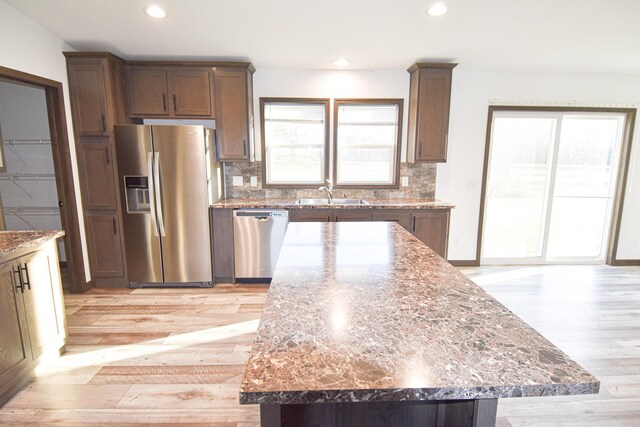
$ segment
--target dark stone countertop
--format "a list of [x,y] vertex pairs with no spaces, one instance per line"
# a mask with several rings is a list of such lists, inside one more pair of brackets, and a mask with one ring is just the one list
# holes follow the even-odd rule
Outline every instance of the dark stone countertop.
[[38,246],[50,240],[64,236],[64,231],[56,230],[51,230],[39,231],[0,231],[0,264],[21,255],[28,253],[30,249],[37,249]]
[[306,205],[296,204],[296,199],[260,198],[252,198],[248,199],[224,199],[211,205],[212,208],[243,209],[248,208],[277,209],[279,208],[290,209],[373,209],[450,209],[455,208],[452,204],[435,199],[420,199],[414,198],[392,199],[385,199],[365,198],[369,205],[344,205],[324,204]]
[[247,404],[282,404],[328,402],[472,399],[583,394],[597,393],[600,387],[597,379],[455,268],[397,224],[380,222],[347,223],[290,223],[240,389],[240,402]]

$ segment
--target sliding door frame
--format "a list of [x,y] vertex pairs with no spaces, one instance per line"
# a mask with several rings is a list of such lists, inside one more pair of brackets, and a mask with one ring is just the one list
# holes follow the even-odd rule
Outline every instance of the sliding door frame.
[[61,226],[65,232],[64,241],[66,250],[67,266],[69,271],[70,291],[75,292],[83,292],[93,287],[93,280],[86,281],[85,271],[80,233],[80,225],[77,207],[77,202],[72,171],[72,164],[64,103],[64,95],[62,83],[35,75],[0,66],[0,80],[10,83],[44,89],[47,110],[56,184],[60,207]]
[[[491,142],[493,118],[496,112],[536,112],[575,113],[608,113],[621,114],[625,116],[625,126],[623,132],[623,138],[618,160],[619,164],[618,173],[616,179],[611,218],[611,223],[608,229],[609,235],[605,263],[609,265],[629,265],[628,260],[617,260],[617,253],[624,200],[627,181],[635,122],[637,110],[633,108],[601,108],[579,107],[545,107],[523,106],[489,106],[486,133],[482,183],[475,264],[480,267],[487,184],[489,159],[491,150]],[[638,263],[633,259],[633,265]]]

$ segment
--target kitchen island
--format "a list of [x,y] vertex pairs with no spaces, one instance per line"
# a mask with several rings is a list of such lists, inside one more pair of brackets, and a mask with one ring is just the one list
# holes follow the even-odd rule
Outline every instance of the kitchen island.
[[240,389],[240,403],[260,404],[262,426],[330,425],[335,426],[490,426],[494,424],[498,398],[598,393],[599,381],[561,351],[416,238],[396,224],[381,222],[355,223],[290,223]]

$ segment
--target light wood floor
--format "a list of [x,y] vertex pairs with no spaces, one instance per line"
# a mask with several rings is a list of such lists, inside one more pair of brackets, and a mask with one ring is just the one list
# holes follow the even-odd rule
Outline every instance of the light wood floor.
[[[0,425],[98,425],[121,426],[141,424],[166,425],[181,424],[244,427],[259,425],[258,408],[238,405],[238,388],[268,289],[264,286],[223,286],[212,289],[186,289],[93,290],[86,294],[65,296],[70,336],[66,354],[0,410]],[[640,268],[564,266],[462,269],[475,281],[603,381],[600,394],[592,396],[500,399],[497,426],[640,426]]]

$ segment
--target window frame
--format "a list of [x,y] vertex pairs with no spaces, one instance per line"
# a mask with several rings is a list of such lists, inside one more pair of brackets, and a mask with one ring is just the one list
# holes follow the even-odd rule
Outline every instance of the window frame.
[[[342,189],[396,189],[400,188],[400,172],[401,162],[403,111],[404,98],[334,98],[333,119],[333,135],[332,148],[333,154],[331,159],[332,163],[332,179],[335,188]],[[348,184],[339,185],[337,181],[338,167],[338,126],[339,122],[338,115],[339,105],[395,105],[398,107],[396,147],[394,163],[395,171],[393,175],[393,182],[389,184],[366,183]]]
[[259,97],[260,105],[261,145],[262,176],[262,188],[285,189],[317,189],[319,185],[323,185],[322,183],[306,184],[301,183],[273,184],[267,182],[267,161],[266,150],[265,127],[265,104],[270,103],[298,104],[321,105],[325,107],[324,122],[324,131],[325,135],[324,140],[324,161],[322,166],[323,174],[323,183],[329,176],[330,136],[330,98],[301,98],[279,97]]

